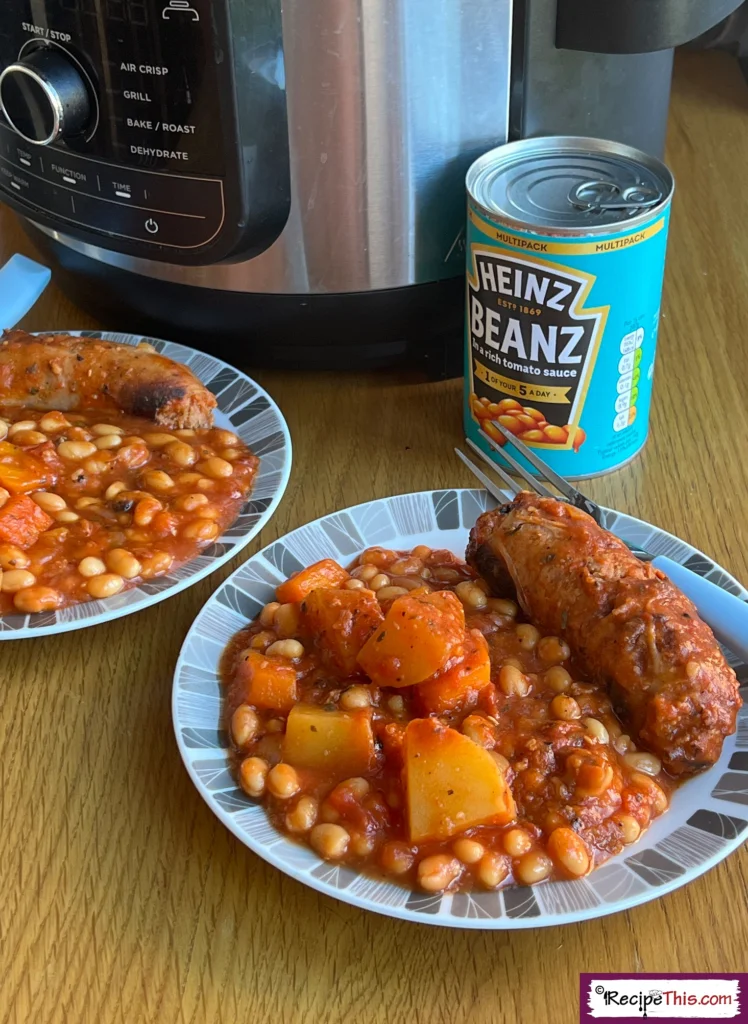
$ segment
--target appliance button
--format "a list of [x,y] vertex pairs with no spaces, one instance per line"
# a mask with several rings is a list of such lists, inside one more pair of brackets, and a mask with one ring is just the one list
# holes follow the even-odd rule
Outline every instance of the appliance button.
[[34,50],[4,69],[0,76],[0,108],[15,131],[28,142],[40,145],[48,145],[61,138],[70,138],[82,133],[90,119],[92,111],[91,99],[82,75],[72,62],[55,50],[45,47]]
[[144,226],[146,230],[151,234],[156,234],[159,229],[159,225],[154,219],[149,217],[145,222]]
[[169,3],[162,9],[162,19],[169,20],[172,14],[184,13],[190,16],[192,21],[196,22],[200,21],[200,16],[197,10],[190,6],[189,0],[169,0]]

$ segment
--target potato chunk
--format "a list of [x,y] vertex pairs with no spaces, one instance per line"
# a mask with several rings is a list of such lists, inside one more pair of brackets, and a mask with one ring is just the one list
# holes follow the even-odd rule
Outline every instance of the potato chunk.
[[356,711],[327,710],[322,706],[307,704],[297,704],[288,716],[283,749],[283,759],[295,767],[328,771],[341,778],[365,774],[374,769],[376,761],[376,748],[372,729],[370,708]]
[[503,825],[513,820],[516,814],[512,793],[498,764],[489,752],[455,730],[447,727],[434,718],[411,720],[405,732],[405,762],[404,771],[410,840],[414,842],[446,839],[477,825]]

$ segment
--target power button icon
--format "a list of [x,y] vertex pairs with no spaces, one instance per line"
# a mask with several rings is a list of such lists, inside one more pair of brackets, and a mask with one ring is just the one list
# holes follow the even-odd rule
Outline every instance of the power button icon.
[[155,234],[159,231],[159,226],[157,222],[152,218],[148,218],[145,222],[144,226],[147,232],[151,234]]

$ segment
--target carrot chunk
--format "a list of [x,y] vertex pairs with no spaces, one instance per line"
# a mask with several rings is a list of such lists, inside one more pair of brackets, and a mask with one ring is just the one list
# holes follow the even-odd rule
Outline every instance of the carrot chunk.
[[479,630],[470,630],[465,643],[463,657],[425,682],[418,684],[416,690],[420,706],[426,714],[444,714],[459,709],[466,710],[477,702],[479,691],[489,684],[491,668],[487,642]]
[[248,649],[240,654],[236,667],[232,690],[232,694],[240,697],[241,702],[263,709],[286,713],[292,708],[297,698],[297,677],[295,668],[287,661],[267,656],[253,649]]
[[277,600],[282,603],[301,602],[312,590],[324,588],[339,588],[349,577],[348,572],[332,559],[324,559],[300,571],[281,584],[276,589]]
[[342,677],[353,675],[357,669],[356,659],[361,649],[372,634],[383,622],[384,617],[379,604],[373,592],[365,590],[314,589],[301,604],[300,634],[314,640],[322,662],[330,671]]
[[358,655],[358,663],[374,683],[382,686],[403,687],[423,682],[444,668],[465,636],[465,624],[463,606],[453,592],[441,591],[427,594],[412,592],[395,599],[387,612],[383,625],[373,633]]
[[52,525],[53,519],[48,515],[30,498],[25,495],[12,495],[0,510],[0,540],[17,546],[22,549],[26,549],[32,546],[39,538],[40,534]]

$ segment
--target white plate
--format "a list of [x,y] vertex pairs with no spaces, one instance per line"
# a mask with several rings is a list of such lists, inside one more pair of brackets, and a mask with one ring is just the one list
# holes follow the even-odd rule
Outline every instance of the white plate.
[[[737,735],[728,738],[718,765],[677,789],[670,809],[646,831],[643,838],[582,880],[543,883],[533,888],[510,886],[499,891],[431,895],[367,877],[346,867],[322,861],[308,848],[292,842],[270,824],[263,807],[239,790],[229,770],[227,737],[222,727],[222,694],[217,670],[225,644],[273,597],[274,587],[291,573],[325,556],[347,564],[366,547],[376,545],[405,550],[420,544],[464,554],[470,528],[480,513],[496,504],[483,490],[445,490],[396,496],[359,505],[305,525],[251,557],[218,588],[197,616],[183,645],[175,672],[172,703],[173,722],[181,755],[198,792],[222,822],[251,850],[295,879],[339,900],[393,917],[421,923],[477,929],[517,929],[569,923],[604,916],[655,899],[695,879],[742,844],[748,828],[748,708],[741,709]],[[653,526],[623,514],[606,511],[605,525],[623,538],[656,554],[665,554],[748,600],[748,594],[730,575],[690,545]],[[748,681],[748,668],[732,661],[744,686]]]
[[272,398],[255,382],[235,368],[212,356],[175,343],[141,336],[97,331],[55,331],[60,333],[133,345],[146,341],[161,354],[187,366],[216,397],[215,425],[234,431],[261,460],[251,493],[234,521],[215,542],[190,561],[168,573],[107,599],[85,602],[57,610],[30,615],[10,614],[0,617],[0,640],[44,636],[104,623],[145,609],[176,594],[201,580],[236,555],[267,523],[283,496],[290,474],[292,455],[291,439],[285,420]]

